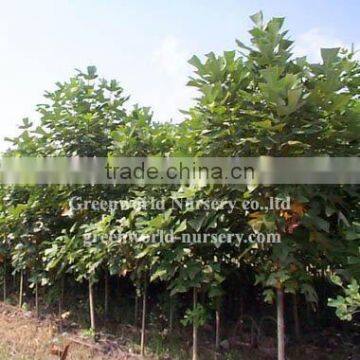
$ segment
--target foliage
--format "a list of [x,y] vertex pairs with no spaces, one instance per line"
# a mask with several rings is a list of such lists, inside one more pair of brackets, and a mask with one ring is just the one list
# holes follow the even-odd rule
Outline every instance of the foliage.
[[[347,288],[336,278],[346,295],[329,302],[341,318],[349,320],[359,305],[359,226],[360,201],[359,186],[287,185],[218,185],[184,186],[135,185],[109,186],[105,185],[47,186],[2,186],[0,190],[0,263],[9,263],[14,273],[26,272],[31,283],[51,287],[63,280],[96,283],[107,273],[131,281],[138,294],[148,280],[153,286],[165,289],[170,296],[187,294],[195,290],[210,301],[210,306],[205,306],[205,301],[185,310],[184,324],[204,325],[209,318],[208,314],[227,294],[225,286],[228,279],[239,276],[245,267],[249,279],[260,287],[267,302],[272,303],[277,289],[302,296],[314,306],[319,301],[314,282],[325,273],[341,270],[354,278]],[[12,146],[5,155],[22,156],[222,156],[356,156],[359,152],[360,126],[359,80],[360,67],[353,54],[344,49],[321,49],[322,63],[310,64],[306,58],[295,58],[291,52],[293,43],[283,29],[284,18],[274,18],[265,24],[262,13],[251,16],[254,23],[249,46],[237,40],[238,49],[218,55],[211,52],[202,60],[195,55],[190,61],[196,71],[189,84],[197,89],[199,96],[194,107],[185,112],[186,118],[181,124],[159,123],[153,120],[151,109],[137,105],[130,109],[126,107],[127,98],[117,81],[99,79],[95,67],[89,66],[86,72],[79,71],[65,83],[58,83],[54,91],[46,93],[46,103],[39,105],[40,123],[37,127],[28,119],[24,119],[19,136],[11,140]],[[161,231],[176,234],[281,233],[281,244],[210,244],[174,242],[145,242],[146,237]],[[67,202],[73,196],[90,199],[164,199],[166,210],[118,209],[104,216],[93,210],[70,211]],[[246,211],[238,204],[230,214],[223,209],[209,210],[170,208],[171,201],[218,200],[256,200],[264,206],[272,196],[281,199],[291,198],[291,210]],[[141,234],[140,241],[133,242],[130,235],[134,232]],[[111,235],[120,235],[123,241],[119,241]]]
[[336,299],[329,299],[328,305],[336,308],[336,313],[338,317],[342,320],[346,320],[348,321],[352,320],[354,314],[358,313],[360,310],[360,296],[359,285],[356,279],[352,279],[345,288],[341,279],[338,275],[332,275],[331,279],[333,283],[341,287],[344,293],[344,296],[340,295],[337,296]]

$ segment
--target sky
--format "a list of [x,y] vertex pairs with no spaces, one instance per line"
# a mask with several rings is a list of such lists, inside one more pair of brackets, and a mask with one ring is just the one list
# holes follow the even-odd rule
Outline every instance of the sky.
[[60,0],[0,0],[0,103],[1,107],[0,150],[4,150],[9,145],[2,138],[17,135],[17,126],[25,116],[37,122],[38,117],[35,111],[36,104],[43,102],[44,91],[53,89],[56,81],[64,81],[74,74],[76,68],[85,69],[89,65],[95,65],[101,77],[118,80],[127,94],[131,95],[130,104],[138,103],[143,106],[150,106],[154,112],[154,118],[159,121],[181,121],[182,115],[178,109],[187,109],[192,103],[195,91],[185,85],[192,72],[192,67],[187,62],[192,55],[202,56],[211,51],[218,53],[236,48],[235,38],[245,42],[249,40],[248,31],[252,25],[249,16],[262,9],[266,19],[276,16],[286,17],[285,27],[289,30],[290,39],[297,41],[293,52],[297,55],[307,55],[311,61],[320,61],[320,47],[350,46],[354,42],[356,50],[360,44],[360,28],[358,24],[360,5],[358,0],[275,0],[269,1],[213,0]]

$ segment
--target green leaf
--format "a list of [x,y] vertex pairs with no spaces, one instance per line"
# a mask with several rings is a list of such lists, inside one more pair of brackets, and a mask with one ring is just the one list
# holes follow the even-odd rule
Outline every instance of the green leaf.
[[96,74],[97,70],[96,66],[88,66],[87,68],[87,72],[90,77],[94,77]]
[[270,129],[272,127],[272,123],[271,120],[262,120],[264,121],[259,121],[255,123],[256,126],[264,129]]
[[151,282],[159,278],[161,279],[167,274],[167,270],[165,269],[159,269],[153,274],[152,275],[150,279]]
[[176,234],[182,232],[187,229],[187,221],[186,219],[182,221],[177,227],[174,232],[174,234]]
[[247,46],[242,42],[236,39],[236,44],[241,48],[243,48],[249,51],[252,51],[252,48],[248,47],[250,46]]
[[199,70],[199,71],[203,69],[204,67],[199,58],[195,55],[193,56],[192,56],[190,60],[187,62],[191,65],[192,65]]
[[333,62],[337,59],[338,54],[340,50],[340,48],[322,48],[321,51],[321,56],[323,60],[324,64],[329,64]]
[[262,27],[263,25],[263,12],[261,11],[258,12],[250,16],[250,18],[254,23],[257,27]]

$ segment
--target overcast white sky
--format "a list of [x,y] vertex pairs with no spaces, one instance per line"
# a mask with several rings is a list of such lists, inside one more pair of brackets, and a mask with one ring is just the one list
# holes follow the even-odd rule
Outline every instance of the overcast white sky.
[[0,150],[4,150],[7,146],[2,137],[16,135],[16,127],[23,117],[37,118],[34,109],[36,104],[42,102],[42,95],[45,90],[52,89],[55,82],[65,80],[73,73],[75,68],[85,68],[89,65],[96,65],[101,77],[118,79],[127,93],[131,95],[131,102],[152,107],[158,121],[181,120],[181,115],[178,110],[186,108],[191,104],[192,90],[185,85],[192,70],[187,61],[193,54],[202,55],[210,51],[220,52],[235,48],[235,38],[245,41],[249,38],[247,32],[251,26],[248,16],[262,9],[266,18],[274,16],[285,16],[290,35],[297,43],[295,50],[297,55],[308,55],[311,60],[319,60],[319,47],[350,46],[352,42],[356,45],[360,43],[360,28],[358,24],[359,0],[346,0],[346,7],[341,0],[303,1],[283,0],[261,1],[224,0],[220,1],[204,0],[151,0],[51,0],[1,0],[0,5],[0,101],[1,107]]

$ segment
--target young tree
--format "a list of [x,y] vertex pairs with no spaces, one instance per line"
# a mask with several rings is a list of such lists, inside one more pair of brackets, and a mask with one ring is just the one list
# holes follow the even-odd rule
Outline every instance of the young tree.
[[[184,124],[195,139],[192,143],[186,135],[184,141],[191,142],[194,154],[224,156],[312,156],[316,155],[349,156],[358,154],[359,126],[359,103],[357,95],[359,66],[352,53],[338,49],[321,49],[322,64],[311,64],[304,58],[293,58],[291,51],[292,42],[287,37],[287,31],[282,30],[284,18],[274,18],[265,24],[261,11],[251,17],[255,25],[250,32],[252,36],[250,47],[237,40],[242,56],[236,56],[236,51],[226,51],[221,57],[211,53],[206,56],[205,63],[195,56],[189,62],[196,67],[196,76],[190,80],[189,85],[196,87],[200,94],[198,102],[189,112],[189,118]],[[341,235],[343,224],[335,219],[346,219],[356,202],[356,189],[345,186],[326,187],[322,186],[273,186],[268,187],[260,186],[244,191],[242,196],[251,196],[263,203],[270,196],[282,198],[288,194],[292,195],[292,201],[297,207],[287,214],[277,212],[249,214],[249,224],[256,231],[278,229],[284,236],[280,245],[260,247],[256,254],[261,263],[270,269],[270,279],[265,280],[277,289],[278,317],[278,359],[284,359],[283,292],[287,282],[293,284],[290,268],[297,265],[295,254],[305,254],[310,242],[315,242],[317,248],[311,252],[314,256],[301,264],[304,270],[307,264],[316,262],[316,255],[321,254],[330,260],[320,265],[329,264],[338,253],[334,245],[333,251],[326,245],[331,239],[343,244],[348,255],[353,252]],[[304,292],[310,291],[307,283]],[[286,256],[293,254],[293,261]],[[346,195],[350,190],[352,197]]]

